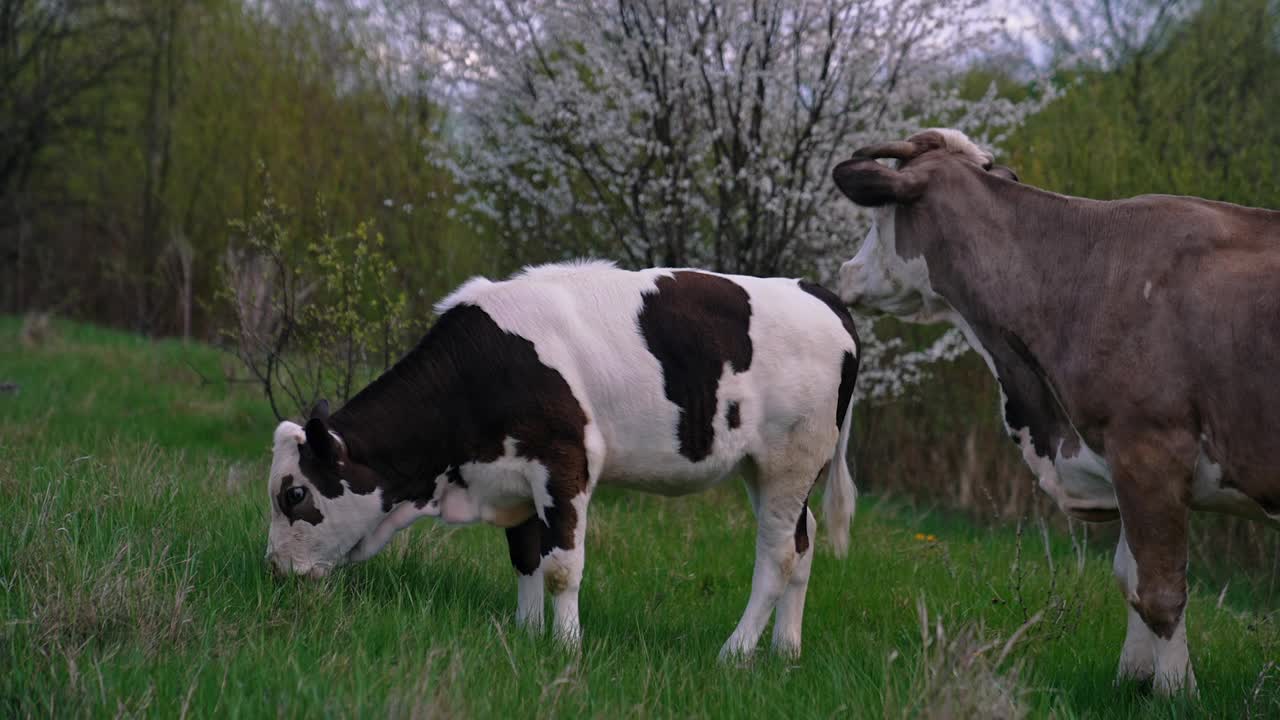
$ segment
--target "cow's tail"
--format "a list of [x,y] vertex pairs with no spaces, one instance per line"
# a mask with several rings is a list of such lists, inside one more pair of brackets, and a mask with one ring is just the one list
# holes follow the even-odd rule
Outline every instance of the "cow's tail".
[[854,473],[856,466],[848,457],[848,443],[852,428],[853,402],[849,402],[841,424],[835,452],[829,464],[823,500],[823,518],[828,527],[832,547],[837,557],[844,557],[847,553],[850,540],[850,526],[856,508],[857,492],[854,482]]

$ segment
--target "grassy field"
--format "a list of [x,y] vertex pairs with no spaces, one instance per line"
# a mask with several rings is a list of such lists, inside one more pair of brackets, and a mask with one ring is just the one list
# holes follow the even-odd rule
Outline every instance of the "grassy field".
[[742,489],[734,484],[684,500],[604,491],[593,504],[582,605],[584,649],[573,655],[514,627],[515,585],[501,532],[487,527],[450,528],[426,523],[405,532],[376,559],[317,582],[273,579],[263,566],[267,507],[264,489],[273,419],[251,389],[201,381],[220,377],[225,358],[213,350],[65,324],[39,348],[20,347],[17,320],[0,318],[0,380],[20,383],[20,393],[0,396],[0,716],[490,716],[1017,717],[1280,717],[1280,614],[1245,597],[1197,589],[1190,606],[1189,634],[1202,693],[1198,699],[1154,699],[1135,686],[1111,686],[1126,619],[1104,547],[1081,550],[1066,538],[1010,528],[979,528],[960,519],[864,497],[854,524],[851,557],[837,561],[820,542],[808,598],[803,658],[788,664],[763,651],[744,666],[722,667],[714,659],[748,598],[754,526]]

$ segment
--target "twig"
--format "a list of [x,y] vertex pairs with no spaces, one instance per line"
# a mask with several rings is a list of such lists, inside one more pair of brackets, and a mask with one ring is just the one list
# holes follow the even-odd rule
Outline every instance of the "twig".
[[1005,644],[1001,653],[998,657],[995,663],[996,668],[1000,666],[1011,651],[1013,647],[1029,629],[1041,620],[1043,615],[1043,611],[1038,611],[1019,628],[1009,639]]

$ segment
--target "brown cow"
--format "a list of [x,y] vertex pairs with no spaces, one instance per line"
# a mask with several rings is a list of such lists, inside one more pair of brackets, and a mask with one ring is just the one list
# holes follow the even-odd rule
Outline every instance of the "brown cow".
[[[848,304],[920,322],[949,321],[982,354],[1000,384],[1005,424],[1043,488],[1071,515],[1091,521],[1122,519],[1122,533],[1115,557],[1115,571],[1130,606],[1127,635],[1119,666],[1119,678],[1151,679],[1161,693],[1196,688],[1185,637],[1189,511],[1211,509],[1275,523],[1280,519],[1280,383],[1273,382],[1280,359],[1280,213],[1187,197],[1153,195],[1107,202],[1064,196],[1027,186],[957,130],[928,130],[906,140],[861,149],[833,170],[834,181],[856,204],[873,207],[875,225],[858,251],[841,269],[840,294]],[[877,157],[898,159],[896,170],[877,162]]]

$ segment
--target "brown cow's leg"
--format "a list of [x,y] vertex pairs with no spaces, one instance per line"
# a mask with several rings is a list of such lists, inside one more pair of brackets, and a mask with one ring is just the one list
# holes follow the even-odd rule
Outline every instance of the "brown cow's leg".
[[[1125,640],[1119,663],[1116,682],[1131,680],[1141,682],[1151,681],[1155,671],[1155,636],[1131,603],[1128,608],[1128,620]],[[1137,581],[1136,564],[1128,547],[1122,528],[1115,555],[1113,569],[1124,598],[1136,597]]]
[[517,623],[535,634],[542,630],[544,611],[544,583],[541,565],[541,543],[543,523],[536,514],[523,523],[506,529],[506,533],[511,561],[518,575],[518,592]]
[[[1195,681],[1187,648],[1185,620],[1190,483],[1196,449],[1191,434],[1175,431],[1128,434],[1109,432],[1106,440],[1125,534],[1117,551],[1117,569],[1128,604],[1151,633],[1153,683],[1157,691],[1167,695],[1185,689],[1195,692]],[[1128,672],[1141,676],[1146,668],[1141,653],[1142,636],[1131,624],[1120,672],[1126,672],[1125,661],[1131,662]],[[1120,556],[1127,546],[1127,557]]]

